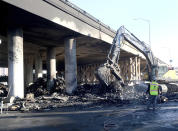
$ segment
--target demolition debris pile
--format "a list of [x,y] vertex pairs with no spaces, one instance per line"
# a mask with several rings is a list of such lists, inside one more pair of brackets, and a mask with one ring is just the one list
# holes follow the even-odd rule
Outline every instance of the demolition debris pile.
[[27,92],[26,99],[17,99],[15,100],[13,105],[8,109],[12,110],[31,111],[44,110],[48,110],[56,108],[65,107],[69,107],[82,108],[100,104],[110,104],[117,103],[122,104],[126,101],[122,101],[119,99],[119,95],[117,91],[112,88],[103,88],[101,85],[97,84],[92,85],[90,84],[86,84],[78,86],[73,95],[67,95],[65,92],[65,87],[64,80],[63,78],[59,78],[55,80],[55,83],[53,88],[49,91],[47,89],[47,82],[45,79],[41,78],[34,83],[28,87],[27,88]]
[[166,85],[168,89],[168,90],[165,96],[169,98],[169,100],[173,99],[177,99],[178,95],[178,84],[174,83],[168,83],[170,84],[166,84]]
[[33,93],[35,97],[42,95],[46,95],[50,93],[47,91],[47,82],[44,80],[46,79],[40,78],[38,79],[37,80],[37,81],[32,84],[28,87],[27,88],[26,90],[28,95],[28,93]]
[[[8,109],[13,111],[17,110],[25,112],[28,111],[39,111],[48,110],[67,107],[74,109],[76,108],[79,109],[101,105],[109,105],[113,104],[117,105],[121,105],[130,103],[134,103],[139,104],[137,103],[145,104],[146,99],[145,98],[145,93],[147,89],[147,85],[143,83],[137,84],[130,86],[120,87],[122,86],[115,86],[118,84],[115,84],[109,87],[102,86],[99,84],[84,84],[77,87],[77,88],[72,95],[70,95],[66,94],[65,89],[65,82],[63,77],[58,77],[54,82],[54,87],[49,91],[47,88],[47,83],[46,79],[42,78],[40,78],[35,82],[28,87],[26,89],[26,96],[24,99],[16,98],[14,99],[13,104],[7,107]],[[8,89],[6,85],[0,84],[0,96],[2,97],[7,96],[8,92]],[[168,88],[169,92],[175,91],[178,92],[178,87],[176,86],[175,85],[173,89],[171,84]]]
[[8,89],[6,85],[0,83],[0,97],[6,97],[8,93]]
[[[39,79],[28,87],[27,86],[26,93],[27,91],[26,97],[27,98],[23,99],[16,98],[11,106],[8,107],[8,110],[12,110],[13,111],[17,110],[22,111],[36,111],[49,110],[58,108],[62,107],[62,108],[66,107],[77,108],[83,108],[96,106],[106,104],[104,105],[113,104],[122,105],[130,102],[130,101],[135,96],[128,97],[130,93],[134,90],[134,88],[132,88],[131,92],[129,92],[130,88],[126,88],[126,86],[123,91],[122,88],[120,86],[117,88],[113,86],[109,87],[104,87],[99,84],[86,84],[78,86],[73,95],[68,95],[66,94],[64,89],[65,89],[64,79],[63,78],[59,78],[55,80],[55,83],[53,88],[49,91],[47,89],[47,82],[44,78],[39,78]],[[124,96],[122,93],[124,91],[124,92],[128,94]],[[136,99],[139,99],[139,96],[137,96]]]
[[3,75],[5,76],[0,76],[0,82],[7,82],[8,80],[8,76]]
[[65,82],[63,77],[59,77],[56,79],[54,79],[54,84],[53,88],[49,91],[48,89],[47,91],[47,80],[43,78],[36,79],[38,80],[32,84],[28,87],[27,87],[26,91],[28,95],[28,93],[33,93],[35,97],[37,97],[43,95],[49,95],[55,92],[60,93],[64,92],[65,86]]

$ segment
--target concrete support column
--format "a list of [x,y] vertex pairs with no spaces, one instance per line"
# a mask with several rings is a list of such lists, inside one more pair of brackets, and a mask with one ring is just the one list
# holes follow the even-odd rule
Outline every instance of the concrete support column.
[[72,93],[75,89],[77,86],[77,69],[76,54],[76,39],[71,37],[72,38],[69,38],[65,39],[65,77],[66,91],[68,94],[72,94]]
[[130,62],[129,64],[130,60],[129,62],[130,58],[127,58],[125,61],[125,80],[128,81],[130,80],[130,76],[129,76],[130,74],[129,69],[130,71],[129,67],[130,69]]
[[138,60],[137,62],[138,58],[137,60],[138,57],[135,57],[135,80],[138,80]]
[[140,69],[140,58],[138,58],[138,80],[141,80],[141,76]]
[[13,96],[23,98],[24,96],[24,74],[23,57],[23,30],[20,28],[12,28],[8,30],[8,83],[10,91],[10,96]]
[[25,60],[25,85],[26,87],[29,86],[30,83],[33,83],[33,55],[28,55]]
[[130,80],[133,80],[134,79],[133,76],[134,78],[133,74],[134,70],[133,69],[133,58],[131,56],[130,61],[130,68],[129,72],[130,76]]
[[130,71],[129,69],[130,80],[140,80],[141,79],[140,72],[140,58],[136,56],[137,57],[131,58],[130,59]]
[[54,79],[56,79],[56,52],[55,47],[49,47],[47,50],[47,74],[48,86],[48,90],[50,90],[54,85]]
[[39,78],[43,77],[42,74],[42,53],[41,52],[37,52],[36,54],[35,61],[35,80],[37,80]]

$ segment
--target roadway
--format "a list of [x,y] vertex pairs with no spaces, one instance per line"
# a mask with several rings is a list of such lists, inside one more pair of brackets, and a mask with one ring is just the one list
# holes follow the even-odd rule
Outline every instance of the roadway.
[[20,131],[24,130],[28,131],[35,130],[42,131],[46,130],[57,131],[89,131],[93,130],[100,131],[106,130],[105,131],[119,130],[126,131],[143,131],[141,130],[148,131],[178,131],[178,104],[175,100],[158,106],[161,107],[155,111],[149,111],[145,110],[145,105],[135,105],[129,104],[131,105],[115,106],[99,106],[87,108],[82,110],[74,108],[61,108],[55,111],[49,111],[29,113],[10,112],[6,114],[1,115],[0,120],[0,130],[11,130],[16,131],[16,130]]

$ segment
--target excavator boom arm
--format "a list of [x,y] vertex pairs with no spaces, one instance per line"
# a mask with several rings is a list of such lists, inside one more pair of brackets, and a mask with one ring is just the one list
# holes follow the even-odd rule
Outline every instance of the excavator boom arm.
[[[123,26],[121,26],[117,31],[115,38],[114,37],[112,45],[108,54],[107,61],[104,65],[104,66],[99,67],[97,73],[97,77],[99,77],[99,80],[103,82],[107,85],[110,83],[106,77],[111,77],[107,75],[109,71],[108,70],[110,70],[110,71],[118,80],[122,81],[121,83],[123,83],[123,79],[122,78],[120,75],[120,70],[118,64],[119,59],[120,55],[121,45],[124,41],[126,41],[134,47],[143,54],[146,58],[148,65],[148,66],[150,70],[149,72],[150,78],[151,79],[154,77],[156,77],[156,73],[155,69],[157,68],[157,64],[153,54],[149,46],[145,43],[141,41],[133,34],[129,31]],[[103,71],[107,72],[107,74],[104,74]],[[107,71],[104,70],[106,70],[107,68]]]
[[112,46],[108,55],[108,59],[109,59],[114,63],[118,63],[120,52],[121,44],[124,40],[126,41],[134,47],[143,54],[146,58],[149,66],[151,67],[158,64],[156,62],[155,60],[152,52],[149,46],[145,43],[139,40],[134,34],[129,31],[123,26],[121,26],[118,30],[114,39],[113,42]]

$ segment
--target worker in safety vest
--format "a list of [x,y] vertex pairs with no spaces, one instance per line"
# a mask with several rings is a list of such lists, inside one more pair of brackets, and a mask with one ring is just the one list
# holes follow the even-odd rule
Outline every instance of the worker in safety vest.
[[147,109],[149,110],[152,104],[153,109],[154,111],[158,100],[158,98],[161,93],[161,89],[159,85],[156,81],[155,77],[153,77],[152,81],[149,86],[147,92],[147,94],[149,94]]

